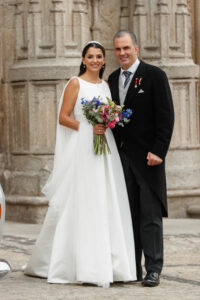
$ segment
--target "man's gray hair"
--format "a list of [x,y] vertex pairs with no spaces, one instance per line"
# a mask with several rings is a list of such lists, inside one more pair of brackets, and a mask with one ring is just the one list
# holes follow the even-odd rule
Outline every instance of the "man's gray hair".
[[138,45],[137,43],[137,39],[135,34],[132,32],[128,30],[121,30],[117,32],[114,36],[113,40],[114,42],[115,38],[119,38],[125,36],[127,33],[131,38],[132,40],[134,45]]

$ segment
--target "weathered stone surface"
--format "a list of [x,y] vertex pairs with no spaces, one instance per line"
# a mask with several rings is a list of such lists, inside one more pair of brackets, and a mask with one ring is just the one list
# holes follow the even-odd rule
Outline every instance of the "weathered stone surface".
[[193,204],[188,206],[187,211],[187,215],[188,213],[189,217],[198,218],[200,218],[200,201],[197,205]]
[[199,300],[200,274],[200,258],[199,254],[200,242],[200,220],[188,219],[164,220],[164,245],[165,259],[163,271],[161,277],[161,282],[159,286],[154,288],[143,288],[140,283],[113,283],[109,289],[100,288],[90,285],[68,284],[48,284],[45,279],[23,276],[22,267],[28,261],[37,237],[41,229],[40,225],[14,223],[10,222],[5,224],[4,237],[0,244],[0,258],[6,259],[11,265],[13,271],[1,283],[1,300],[33,300],[37,299],[42,300],[111,300],[161,300]]
[[168,192],[169,216],[172,217],[188,217],[187,209],[189,205],[196,204],[200,202],[200,165],[200,157],[198,147],[191,148],[187,149],[187,147],[181,149],[172,149],[167,156],[167,166],[166,170],[167,174]]
[[9,194],[14,195],[12,194],[19,195],[23,195],[27,196],[28,195],[37,196],[39,192],[39,179],[37,175],[32,175],[29,173],[14,172],[13,172],[10,178],[9,179],[8,186],[9,184]]
[[181,218],[185,217],[185,218],[189,217],[193,217],[193,214],[189,214],[187,209],[191,206],[195,205],[196,206],[200,205],[200,189],[193,190],[176,190],[168,191],[168,199],[169,213],[169,217],[172,218]]
[[42,223],[47,210],[47,203],[44,205],[40,206],[39,202],[37,205],[32,206],[31,204],[31,200],[29,198],[29,203],[19,203],[19,201],[17,201],[14,203],[7,201],[6,206],[7,211],[6,214],[6,219],[8,219],[11,221],[18,221],[26,223],[33,223],[31,224],[38,223]]
[[42,158],[37,156],[13,156],[11,157],[12,161],[12,169],[16,171],[38,171],[41,169],[42,165]]
[[12,221],[18,221],[26,223],[42,223],[47,210],[48,202],[45,197],[31,196],[18,195],[14,194],[16,195],[11,195],[6,197],[6,219],[8,219]]
[[[199,199],[200,179],[200,124],[199,101],[199,65],[194,65],[191,49],[191,35],[193,39],[193,53],[195,57],[195,62],[199,63],[199,1],[188,0],[188,6],[186,0],[165,1],[123,0],[100,1],[96,0],[22,1],[0,1],[0,158],[0,178],[8,199],[12,194],[19,202],[11,205],[19,205],[22,213],[22,203],[17,195],[35,197],[41,196],[41,189],[49,175],[51,170],[54,150],[58,101],[65,83],[71,77],[78,74],[81,57],[81,51],[87,40],[96,39],[105,44],[106,52],[106,68],[105,77],[118,66],[113,51],[113,36],[116,31],[123,28],[133,30],[138,37],[140,49],[140,58],[161,67],[168,75],[173,95],[175,110],[175,126],[170,151],[167,158],[167,172],[170,215],[187,217],[187,208],[185,204],[187,200],[191,205]],[[26,213],[30,215],[30,220],[35,219],[31,214],[31,202],[30,207]],[[190,17],[192,13],[192,24]]]

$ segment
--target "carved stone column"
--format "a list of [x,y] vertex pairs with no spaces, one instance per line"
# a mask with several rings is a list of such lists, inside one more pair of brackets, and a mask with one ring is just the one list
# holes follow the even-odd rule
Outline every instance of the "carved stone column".
[[122,0],[121,2],[121,6],[120,23],[120,28],[130,28],[130,20],[131,22],[130,13],[130,4],[129,0]]
[[[50,173],[52,166],[55,143],[55,135],[58,101],[65,83],[73,75],[77,74],[81,59],[81,50],[86,41],[90,40],[90,21],[89,14],[91,9],[90,4],[87,0],[30,0],[26,1],[20,0],[7,1],[4,11],[6,16],[4,24],[1,28],[5,28],[3,33],[7,35],[7,42],[4,50],[6,55],[0,57],[6,61],[5,81],[6,113],[8,120],[8,131],[9,143],[6,150],[8,154],[8,160],[4,168],[4,187],[6,192],[7,208],[7,219],[29,222],[40,222],[43,218],[48,202],[41,193],[41,189]],[[2,110],[0,101],[0,117]]]
[[5,97],[5,84],[4,79],[5,67],[4,56],[3,58],[5,40],[6,36],[3,30],[5,21],[4,19],[5,7],[4,9],[5,4],[1,0],[0,2],[0,183],[4,188],[4,171],[6,163],[6,142],[7,144],[6,137],[6,109],[5,104],[6,100]]
[[92,28],[91,26],[92,34],[92,39],[99,40],[104,46],[106,50],[106,69],[104,75],[105,79],[117,66],[117,63],[113,51],[113,37],[114,35],[120,27],[120,14],[127,15],[127,6],[128,1],[126,0],[120,1],[122,0],[113,0],[109,1],[105,0],[92,0],[92,10],[91,14],[92,18]]
[[191,57],[191,33],[190,18],[186,0],[177,0],[173,1],[161,0],[152,0],[150,1],[134,0],[133,23],[133,29],[139,37],[140,50],[141,58],[154,64],[165,70],[168,75],[172,91],[175,109],[175,125],[174,132],[169,153],[167,157],[167,170],[168,188],[169,208],[170,216],[182,217],[187,215],[187,210],[190,205],[200,203],[200,140],[198,87],[199,73],[199,68],[194,63]]
[[94,40],[98,40],[96,41],[100,40],[100,26],[99,17],[100,1],[98,0],[96,1],[92,1],[92,14],[93,20],[92,24],[93,23],[91,27],[92,33],[92,39]]
[[194,15],[195,21],[194,19],[195,31],[194,29],[195,37],[195,52],[196,62],[199,66],[200,64],[200,1],[196,0],[195,2],[194,0]]
[[[2,85],[3,77],[3,57],[4,56],[0,55],[0,137],[1,141],[0,146],[0,184],[2,180],[3,166],[3,153],[4,135],[4,128],[3,124],[4,119],[3,100],[3,83]],[[3,24],[3,4],[1,0],[0,5],[0,53],[2,53],[3,49],[3,44],[2,46],[3,40],[2,32]],[[3,144],[2,142],[3,140]]]
[[[4,117],[3,104],[3,83],[2,85],[3,79],[3,57],[1,54],[0,59],[0,137],[3,137],[3,121]],[[3,47],[2,42],[3,44],[3,38],[2,29],[4,24],[3,19],[3,5],[1,1],[0,4],[0,53],[4,52],[3,51]],[[2,144],[4,143],[0,143],[0,153],[2,153],[3,149],[2,150],[3,145]]]
[[[189,10],[191,14],[192,35],[192,52],[194,60],[196,64],[200,65],[200,1],[196,0],[188,0],[188,4]],[[188,215],[196,218],[200,218],[200,203],[196,203],[198,204],[192,204],[188,206]],[[200,105],[200,92],[199,94],[199,107]],[[199,124],[200,122],[200,113],[199,115]]]
[[40,222],[43,218],[47,205],[47,201],[41,193],[41,188],[49,175],[52,167],[55,139],[55,130],[57,114],[57,104],[66,80],[78,72],[81,59],[81,49],[89,39],[96,39],[103,43],[106,49],[106,71],[105,78],[118,66],[113,51],[113,35],[121,28],[130,29],[136,32],[140,46],[140,57],[164,69],[168,75],[172,90],[176,116],[175,128],[170,151],[167,158],[168,193],[170,216],[187,216],[188,206],[200,204],[200,125],[198,85],[199,79],[199,67],[195,65],[191,57],[191,23],[186,0],[38,0],[0,0],[0,154],[0,179],[6,193],[7,207],[7,217],[11,219],[32,222]]

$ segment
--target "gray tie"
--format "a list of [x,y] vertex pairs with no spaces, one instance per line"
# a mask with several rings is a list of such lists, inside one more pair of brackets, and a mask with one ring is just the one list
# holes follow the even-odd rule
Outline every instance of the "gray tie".
[[122,73],[126,78],[124,84],[124,89],[128,83],[130,79],[130,76],[132,73],[128,71],[123,71],[123,73]]

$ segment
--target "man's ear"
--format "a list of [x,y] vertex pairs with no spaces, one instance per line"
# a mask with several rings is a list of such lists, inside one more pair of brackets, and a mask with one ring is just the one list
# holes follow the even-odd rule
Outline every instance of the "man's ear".
[[139,46],[137,45],[136,44],[135,48],[138,54],[139,50]]

